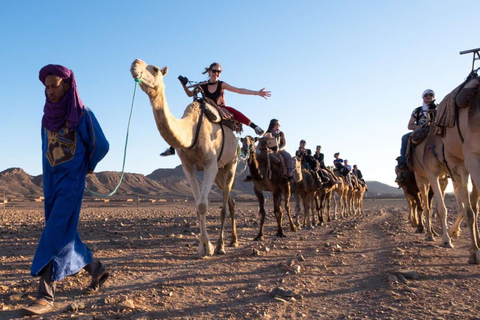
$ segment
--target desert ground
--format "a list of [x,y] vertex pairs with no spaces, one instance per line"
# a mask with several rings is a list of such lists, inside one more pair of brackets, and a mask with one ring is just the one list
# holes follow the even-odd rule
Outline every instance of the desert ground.
[[[99,292],[91,296],[81,296],[81,289],[90,282],[85,271],[57,283],[57,295],[54,312],[39,318],[51,319],[301,319],[480,319],[478,302],[480,298],[480,266],[467,264],[470,236],[465,226],[459,239],[455,239],[453,249],[441,248],[439,236],[434,242],[426,242],[424,234],[416,234],[407,221],[407,202],[402,199],[379,200],[365,200],[365,214],[329,222],[323,226],[291,232],[286,218],[283,224],[287,238],[276,238],[276,222],[269,202],[264,242],[253,241],[260,227],[257,203],[237,203],[236,212],[239,247],[228,247],[226,254],[200,259],[196,255],[198,227],[196,214],[192,203],[141,204],[95,206],[84,202],[79,229],[82,238],[110,270],[111,276]],[[0,208],[0,319],[20,318],[18,310],[31,302],[35,297],[38,281],[30,276],[30,266],[44,222],[41,204]],[[213,243],[219,238],[219,203],[211,203],[207,229]],[[450,224],[455,217],[454,202],[448,199]],[[230,237],[231,223],[227,222],[226,237]],[[436,219],[435,225],[438,232],[442,229]]]

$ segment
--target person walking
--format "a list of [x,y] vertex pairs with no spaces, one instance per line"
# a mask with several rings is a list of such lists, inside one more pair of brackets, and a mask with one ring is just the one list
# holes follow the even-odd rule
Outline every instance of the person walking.
[[45,224],[31,267],[31,276],[40,277],[37,299],[27,307],[21,310],[22,315],[39,315],[52,311],[55,295],[55,283],[67,276],[75,274],[84,268],[92,278],[89,286],[82,291],[86,294],[92,293],[98,290],[109,276],[105,266],[99,261],[93,259],[92,251],[83,243],[77,230],[85,184],[86,175],[91,173],[109,150],[109,144],[93,112],[84,106],[79,95],[73,71],[63,66],[50,64],[42,68],[39,73],[39,78],[45,87],[46,101],[44,107],[41,135],[42,141],[43,182],[44,198]]

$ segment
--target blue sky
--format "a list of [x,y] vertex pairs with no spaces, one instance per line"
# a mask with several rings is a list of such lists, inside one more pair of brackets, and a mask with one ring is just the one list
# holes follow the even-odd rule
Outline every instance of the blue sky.
[[[169,66],[169,73],[165,79],[167,100],[174,116],[180,117],[190,101],[177,80],[179,74],[194,80],[204,80],[203,68],[216,60],[224,67],[221,79],[234,86],[257,90],[264,87],[273,93],[269,100],[226,92],[226,103],[240,110],[265,129],[271,117],[279,119],[288,141],[287,150],[293,154],[302,138],[310,149],[322,144],[328,165],[337,151],[352,164],[358,164],[367,180],[374,180],[393,185],[395,160],[399,153],[401,136],[407,132],[407,124],[412,110],[421,104],[421,94],[426,87],[436,90],[438,102],[465,78],[471,68],[471,56],[460,56],[459,51],[480,47],[480,39],[477,25],[480,3],[475,1],[280,1],[0,1],[0,31],[2,72],[0,91],[1,126],[0,171],[18,166],[31,175],[41,174],[40,124],[45,100],[43,86],[38,79],[38,71],[46,64],[62,64],[74,71],[83,102],[94,111],[111,145],[110,152],[95,171],[121,171],[126,129],[134,85],[128,69],[135,57],[160,67]],[[137,91],[127,153],[126,172],[148,174],[159,168],[170,168],[180,164],[178,157],[160,158],[159,154],[168,146],[157,131],[148,99],[142,91]],[[245,128],[244,134],[254,135],[253,129]]]

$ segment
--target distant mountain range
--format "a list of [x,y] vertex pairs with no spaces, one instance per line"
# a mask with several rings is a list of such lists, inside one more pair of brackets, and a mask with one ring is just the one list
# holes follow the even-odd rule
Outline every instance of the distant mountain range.
[[[171,169],[158,169],[147,175],[132,173],[125,173],[123,180],[118,190],[112,198],[114,199],[138,197],[143,198],[158,199],[162,198],[166,199],[192,197],[189,185],[185,177],[181,165]],[[30,175],[20,168],[11,168],[0,172],[0,198],[3,198],[3,191],[5,191],[7,199],[35,199],[43,196],[42,181],[42,175],[34,176]],[[88,189],[97,193],[106,194],[113,190],[119,181],[121,174],[120,172],[105,171],[91,175],[87,175],[86,183]],[[232,191],[233,196],[239,199],[255,199],[253,191],[253,184],[242,182],[248,173],[248,169],[242,173],[237,173],[235,185]],[[392,196],[404,194],[401,190],[376,181],[367,181],[369,191],[366,196]],[[221,193],[217,186],[214,185],[210,195],[213,199],[221,197]],[[85,197],[95,197],[85,190]],[[198,176],[201,180],[204,172],[199,172]]]

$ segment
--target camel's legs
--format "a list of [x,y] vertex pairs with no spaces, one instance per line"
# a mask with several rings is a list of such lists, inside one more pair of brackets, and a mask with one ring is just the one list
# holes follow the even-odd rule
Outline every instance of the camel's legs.
[[409,208],[409,215],[408,220],[412,226],[413,228],[417,227],[418,223],[417,224],[416,209],[416,203],[413,196],[411,194],[405,193],[405,194]]
[[[325,198],[326,203],[325,206],[327,218],[327,222],[330,222],[331,220],[330,214],[331,208],[332,197],[334,197],[333,192],[333,191],[327,194]],[[336,209],[335,199],[333,199],[334,205]]]
[[425,232],[425,222],[423,216],[424,210],[422,201],[421,196],[415,195],[414,197],[416,202],[416,206],[417,208],[416,212],[417,228],[416,233],[421,233]]
[[429,241],[434,241],[434,235],[432,230],[431,213],[431,204],[429,200],[429,184],[427,179],[416,174],[416,179],[418,188],[420,191],[420,196],[422,204],[423,212],[425,219],[426,223],[425,225],[427,233],[426,240]]
[[[472,239],[472,244],[470,256],[469,263],[473,263],[480,264],[479,236],[477,221],[478,214],[477,209],[478,196],[475,192],[475,203],[473,207],[468,198],[467,214],[468,222],[471,231]],[[479,165],[480,161],[480,155],[465,152],[465,166],[470,174],[472,181],[474,185],[474,189],[476,189],[476,186],[480,186],[480,169]]]
[[341,205],[341,215],[339,215],[343,218],[346,218],[347,216],[347,190],[345,190],[342,192],[341,201],[340,199]]
[[259,232],[257,236],[254,240],[259,241],[264,239],[264,226],[266,215],[264,204],[265,201],[264,196],[262,191],[257,189],[258,188],[254,187],[254,192],[257,198],[259,205],[259,212],[261,216],[260,227],[260,228]]
[[235,209],[235,201],[230,197],[228,202],[230,215],[232,223],[232,236],[230,244],[231,247],[236,247],[239,245],[238,240],[238,238],[236,230]]
[[459,192],[459,188],[463,188],[461,186],[463,182],[461,180],[461,176],[455,175],[454,176],[454,180],[452,181],[454,188],[454,193],[456,198],[457,208],[457,218],[455,222],[449,229],[449,235],[452,237],[459,237],[461,232],[461,224],[462,222],[467,216],[465,204]]
[[301,206],[300,201],[301,203],[299,192],[300,191],[296,190],[293,192],[293,196],[295,201],[295,220],[296,224],[300,229],[301,225],[301,224],[299,220],[301,215]]
[[303,219],[302,220],[302,224],[303,228],[311,228],[311,224],[309,223],[310,221],[308,216],[309,214],[309,206],[307,198],[307,193],[302,191],[301,196],[304,209]]
[[[317,194],[317,192],[313,192],[311,196],[310,204],[312,215],[312,225],[315,226],[316,224],[316,219],[315,215],[319,216],[318,207],[316,204]],[[319,226],[320,224],[320,220],[318,224]]]
[[200,197],[200,189],[198,181],[194,171],[193,166],[183,164],[182,167],[185,175],[191,187],[192,191],[197,207],[197,215],[199,220],[200,232],[198,252],[199,256],[203,257],[204,256],[213,254],[213,246],[210,242],[207,232],[206,227],[206,218],[205,220],[206,207],[202,215],[198,205]]
[[273,194],[274,209],[274,213],[277,220],[278,229],[277,230],[277,237],[286,237],[283,231],[282,225],[283,221],[283,214],[281,206],[282,193],[281,192],[276,190]]
[[480,198],[480,194],[478,190],[478,188],[474,182],[473,185],[472,191],[470,196],[471,206],[472,204],[472,209],[478,217],[478,202]]
[[292,232],[296,232],[297,230],[296,226],[291,216],[290,207],[290,201],[291,191],[290,184],[287,182],[282,188],[282,193],[284,198],[285,204],[285,209],[289,220],[290,226]]
[[334,204],[334,208],[332,220],[336,220],[337,218],[337,213],[340,212],[341,212],[341,208],[340,193],[337,188],[336,192],[337,196],[336,198],[334,193],[333,196],[332,194]]
[[431,189],[432,189],[436,199],[437,208],[439,216],[442,226],[442,234],[443,232],[442,241],[442,246],[448,248],[453,248],[453,243],[452,245],[451,239],[448,234],[447,217],[447,210],[444,201],[444,193],[440,185],[438,177],[432,174],[428,174],[428,179],[430,182]]
[[[197,202],[197,210],[199,218],[200,224],[200,242],[198,250],[199,255],[202,256],[212,255],[214,251],[213,245],[212,245],[208,236],[206,224],[206,215],[208,212],[208,195],[210,191],[218,171],[216,160],[207,160],[204,164],[204,177],[198,201]],[[192,176],[194,173],[192,169]]]
[[326,193],[324,190],[323,192],[315,197],[315,204],[317,211],[317,215],[319,220],[319,224],[321,227],[324,223],[324,213],[325,203]]
[[219,170],[217,175],[216,182],[222,191],[223,195],[223,202],[221,214],[221,226],[219,239],[216,246],[215,253],[220,254],[225,254],[224,241],[224,230],[225,222],[227,215],[227,206],[229,206],[232,223],[232,243],[237,241],[234,213],[232,213],[232,207],[230,201],[230,191],[232,187],[234,180],[234,175],[233,173],[236,166],[236,162],[232,163]]

